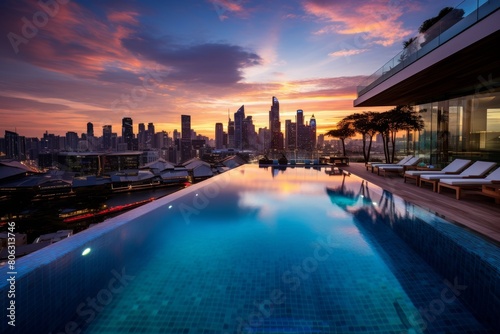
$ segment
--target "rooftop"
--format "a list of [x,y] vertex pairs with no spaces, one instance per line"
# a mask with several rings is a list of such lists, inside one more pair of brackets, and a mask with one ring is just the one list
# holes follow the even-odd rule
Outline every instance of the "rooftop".
[[404,104],[421,104],[439,100],[444,100],[476,93],[479,85],[484,85],[479,76],[488,76],[488,82],[498,82],[498,74],[493,70],[498,67],[498,56],[490,45],[497,45],[500,39],[500,1],[496,0],[484,3],[475,11],[469,13],[467,5],[474,7],[475,1],[467,0],[459,5],[468,15],[458,23],[430,43],[418,50],[404,61],[400,60],[401,54],[397,55],[358,87],[358,97],[354,102],[354,106],[358,107],[371,106],[382,106]]
[[342,168],[416,205],[426,209],[449,221],[457,223],[481,234],[495,241],[500,243],[500,205],[495,203],[494,199],[470,191],[465,193],[464,199],[459,200],[455,200],[455,193],[444,191],[440,194],[432,191],[432,189],[423,187],[421,188],[412,183],[405,183],[401,176],[383,177],[366,170],[364,163],[352,163],[347,167]]

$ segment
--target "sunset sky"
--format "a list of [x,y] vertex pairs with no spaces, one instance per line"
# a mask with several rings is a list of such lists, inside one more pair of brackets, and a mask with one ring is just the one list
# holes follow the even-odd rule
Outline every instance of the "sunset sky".
[[[43,0],[39,1],[4,0],[0,2],[0,135],[6,130],[17,131],[20,135],[41,137],[44,131],[63,136],[67,131],[86,132],[86,122],[92,122],[97,136],[102,135],[102,125],[112,124],[114,132],[121,133],[121,118],[132,117],[136,134],[138,123],[155,123],[156,131],[180,129],[180,114],[190,114],[194,131],[213,138],[215,122],[223,122],[226,132],[228,109],[232,117],[241,105],[245,105],[245,114],[253,116],[256,127],[268,127],[268,115],[273,95],[279,99],[282,128],[286,119],[293,119],[297,109],[303,109],[307,121],[313,113],[317,120],[319,134],[331,129],[337,121],[348,114],[367,110],[353,107],[357,85],[400,51],[404,40],[417,34],[418,28],[423,21],[438,14],[443,7],[457,5],[459,1],[401,0],[336,1],[318,0],[278,0],[274,1],[244,0],[125,1],[109,0],[93,1]],[[388,110],[390,106],[370,110]]]

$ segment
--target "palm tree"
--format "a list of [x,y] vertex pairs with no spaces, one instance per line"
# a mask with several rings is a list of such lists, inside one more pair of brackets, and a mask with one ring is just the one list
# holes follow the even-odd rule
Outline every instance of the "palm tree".
[[341,140],[343,152],[343,156],[346,156],[345,143],[345,139],[346,139],[355,135],[355,131],[352,127],[350,123],[339,121],[341,122],[337,123],[337,128],[329,131],[325,135],[335,138],[339,138]]
[[403,41],[403,52],[402,52],[399,60],[400,62],[405,60],[407,58],[413,53],[417,50],[417,37],[412,37],[407,40]]

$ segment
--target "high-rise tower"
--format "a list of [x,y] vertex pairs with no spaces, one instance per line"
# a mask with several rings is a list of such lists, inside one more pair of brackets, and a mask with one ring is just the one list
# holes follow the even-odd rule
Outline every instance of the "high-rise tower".
[[279,102],[277,98],[273,96],[272,101],[271,109],[269,112],[269,126],[271,133],[271,142],[270,149],[275,150],[283,150],[283,136],[281,132],[281,127],[279,111]]
[[181,162],[187,161],[187,160],[191,159],[192,155],[191,128],[191,115],[181,115],[181,131],[180,148],[180,152]]
[[102,142],[102,146],[104,150],[110,150],[112,147],[112,125],[104,125],[103,128]]
[[181,115],[181,138],[184,139],[191,139],[191,116],[189,115]]
[[143,150],[146,149],[146,131],[145,124],[143,123],[139,123],[138,126],[138,132],[137,136],[138,140],[138,148],[139,150]]
[[216,123],[215,126],[215,143],[216,149],[222,149],[223,147],[224,137],[223,124],[221,123]]
[[316,149],[316,143],[317,139],[316,132],[316,120],[313,114],[310,120],[309,127],[310,125],[311,139],[311,148],[312,150]]
[[94,132],[93,123],[89,122],[87,124],[87,137],[94,137]]
[[245,137],[244,132],[246,130],[244,126],[245,113],[244,110],[244,105],[242,105],[234,115],[234,147],[238,149],[242,149],[243,147],[243,138]]
[[134,133],[133,132],[133,123],[132,118],[128,117],[124,117],[122,120],[122,138],[123,142],[127,144],[127,150],[133,150]]

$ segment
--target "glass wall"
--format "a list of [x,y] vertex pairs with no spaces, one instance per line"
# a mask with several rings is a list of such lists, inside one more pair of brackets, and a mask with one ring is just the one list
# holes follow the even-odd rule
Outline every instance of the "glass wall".
[[425,128],[414,136],[417,140],[413,146],[417,148],[416,153],[423,157],[426,163],[438,166],[442,166],[457,158],[465,158],[475,160],[484,160],[500,162],[500,92],[476,94],[455,99],[430,103],[416,106],[415,110],[419,111],[425,122]]

